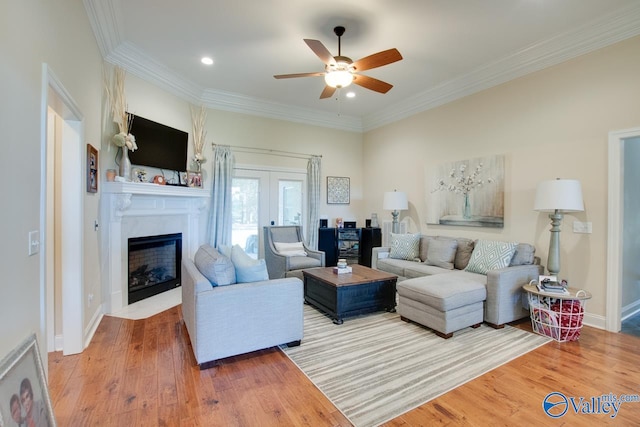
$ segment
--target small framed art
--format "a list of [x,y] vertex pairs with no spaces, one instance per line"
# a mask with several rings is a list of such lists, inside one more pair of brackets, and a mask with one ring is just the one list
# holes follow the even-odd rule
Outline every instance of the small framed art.
[[327,176],[327,204],[350,204],[350,177],[337,177]]
[[202,188],[202,174],[203,173],[199,172],[188,171],[187,174],[187,182],[189,187],[200,188]]
[[96,193],[98,189],[98,153],[97,149],[90,144],[87,144],[87,190],[85,191],[92,193]]
[[48,390],[47,384],[35,334],[33,334],[7,356],[0,364],[0,425],[22,425],[42,425],[55,426],[56,424]]

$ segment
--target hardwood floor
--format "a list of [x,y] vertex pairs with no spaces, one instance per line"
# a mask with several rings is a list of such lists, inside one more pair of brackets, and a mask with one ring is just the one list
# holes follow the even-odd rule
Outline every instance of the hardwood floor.
[[[63,356],[59,353],[49,353],[49,388],[56,418],[60,426],[146,426],[350,426],[349,422],[281,351],[275,348],[226,359],[213,368],[201,371],[197,368],[179,306],[150,318],[141,320],[130,320],[105,316],[88,348],[81,355]],[[385,426],[468,425],[557,425],[588,426],[596,424],[637,425],[640,418],[640,402],[624,402],[615,418],[605,415],[574,414],[573,409],[559,419],[551,419],[542,410],[543,399],[550,392],[559,391],[570,397],[583,397],[591,403],[591,398],[611,393],[634,395],[640,393],[640,371],[639,364],[640,338],[623,334],[614,334],[584,326],[580,341],[565,343],[549,343],[389,422]],[[515,326],[530,330],[529,322],[522,322]]]

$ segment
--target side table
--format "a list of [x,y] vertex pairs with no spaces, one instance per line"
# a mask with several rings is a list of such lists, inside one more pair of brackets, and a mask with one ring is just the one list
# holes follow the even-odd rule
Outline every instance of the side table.
[[559,342],[574,341],[579,338],[583,323],[586,301],[593,296],[587,291],[574,288],[567,288],[569,294],[562,294],[540,291],[536,285],[531,283],[522,287],[527,292],[533,332],[550,337]]

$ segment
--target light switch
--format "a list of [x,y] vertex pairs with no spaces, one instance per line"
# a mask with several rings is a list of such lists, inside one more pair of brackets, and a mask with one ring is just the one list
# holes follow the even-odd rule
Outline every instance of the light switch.
[[573,224],[573,233],[591,234],[592,232],[592,222],[584,222],[574,221]]
[[39,253],[40,244],[39,231],[35,230],[36,231],[30,231],[28,235],[28,255],[31,256],[36,254]]

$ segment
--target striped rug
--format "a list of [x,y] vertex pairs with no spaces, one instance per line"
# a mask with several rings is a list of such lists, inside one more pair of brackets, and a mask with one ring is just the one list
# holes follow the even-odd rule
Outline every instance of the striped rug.
[[343,325],[334,325],[330,318],[305,304],[304,337],[300,346],[282,349],[286,354],[356,427],[376,426],[400,415],[552,340],[509,326],[499,330],[483,325],[477,329],[467,328],[454,334],[452,338],[445,340],[437,336],[431,331],[411,323],[403,322],[397,313],[379,313],[346,319]]

